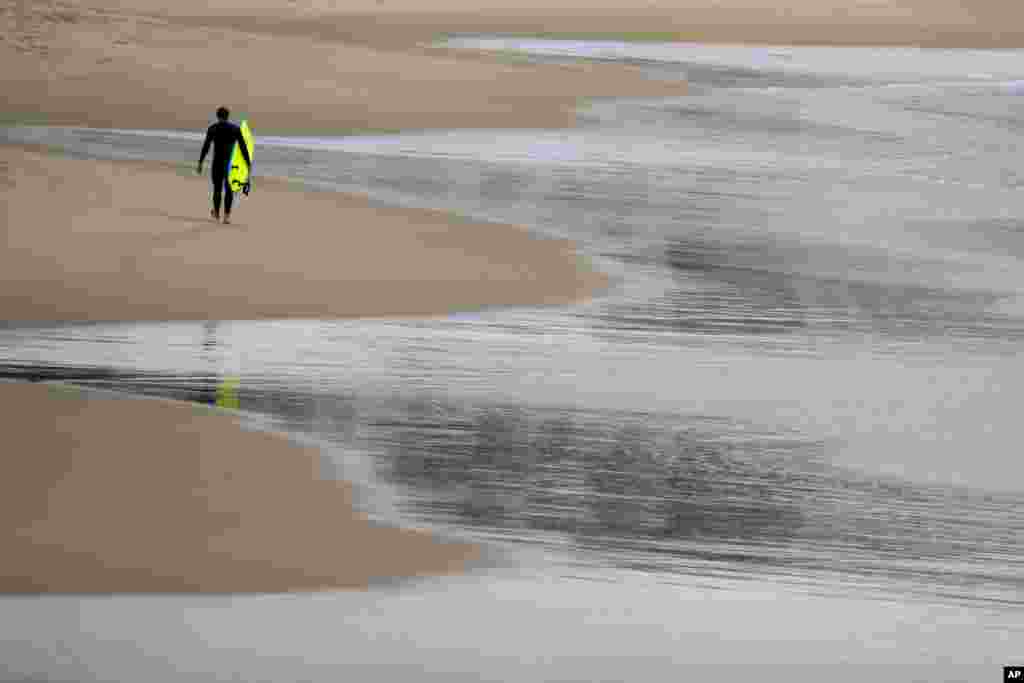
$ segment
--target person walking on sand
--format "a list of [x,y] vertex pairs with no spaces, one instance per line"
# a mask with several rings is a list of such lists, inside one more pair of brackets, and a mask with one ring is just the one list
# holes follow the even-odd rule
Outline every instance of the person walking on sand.
[[249,165],[251,175],[252,165],[251,158],[239,126],[229,121],[229,109],[220,106],[216,111],[217,121],[208,128],[197,167],[197,174],[201,175],[204,161],[212,142],[214,150],[211,166],[211,177],[213,185],[213,206],[210,216],[215,220],[220,220],[220,211],[222,192],[224,196],[224,223],[229,224],[233,198],[233,194],[229,182],[229,163],[234,144],[238,143],[244,159]]

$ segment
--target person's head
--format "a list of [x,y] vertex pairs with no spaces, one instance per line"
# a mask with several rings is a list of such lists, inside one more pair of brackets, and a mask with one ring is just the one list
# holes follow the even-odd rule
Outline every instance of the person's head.
[[222,121],[226,121],[229,117],[230,112],[227,108],[222,106],[217,109],[216,114],[218,120]]

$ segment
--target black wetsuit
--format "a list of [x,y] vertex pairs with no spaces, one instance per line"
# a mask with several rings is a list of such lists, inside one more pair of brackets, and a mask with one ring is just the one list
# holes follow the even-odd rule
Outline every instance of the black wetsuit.
[[204,143],[199,162],[201,166],[207,154],[212,142],[214,150],[211,166],[211,177],[213,184],[213,200],[214,208],[219,214],[222,191],[227,190],[224,199],[225,213],[230,213],[233,199],[233,194],[229,185],[228,165],[234,144],[238,141],[244,160],[252,167],[250,155],[241,133],[241,129],[235,124],[228,121],[219,121],[209,126]]

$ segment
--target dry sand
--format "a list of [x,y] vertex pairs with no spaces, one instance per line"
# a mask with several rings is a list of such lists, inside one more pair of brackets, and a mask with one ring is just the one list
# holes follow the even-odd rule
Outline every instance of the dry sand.
[[367,16],[352,18],[322,17],[280,4],[275,11],[245,10],[241,16],[231,14],[231,6],[195,2],[141,5],[90,4],[76,0],[16,1],[8,6],[0,33],[0,89],[4,91],[3,117],[9,120],[115,128],[203,129],[217,106],[223,103],[252,119],[259,133],[346,133],[352,130],[466,127],[560,127],[572,124],[578,98],[620,95],[677,95],[685,92],[685,84],[652,81],[632,67],[611,65],[538,66],[415,47],[416,41],[433,38],[434,31],[414,24],[390,28]]
[[443,542],[424,532],[373,525],[352,509],[350,485],[320,478],[320,452],[295,446],[280,436],[241,430],[234,418],[185,403],[113,397],[84,397],[68,387],[0,383],[0,410],[4,415],[4,448],[0,468],[0,593],[220,592],[267,592],[365,587],[377,577],[436,575],[460,571],[479,556],[475,546]]
[[251,197],[236,201],[232,225],[217,224],[209,216],[210,180],[196,176],[192,167],[175,168],[154,163],[116,163],[69,159],[26,148],[0,146],[0,203],[7,218],[5,248],[0,251],[0,318],[19,321],[304,318],[440,314],[495,305],[564,303],[584,297],[606,284],[606,277],[581,265],[571,242],[540,239],[515,226],[459,221],[442,212],[374,206],[364,198],[325,192],[303,191],[281,181],[258,179]]

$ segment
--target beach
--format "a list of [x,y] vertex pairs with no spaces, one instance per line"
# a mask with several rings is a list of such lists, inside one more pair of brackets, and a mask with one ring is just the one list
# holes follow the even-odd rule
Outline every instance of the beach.
[[[0,252],[0,594],[0,681],[455,681],[715,681],[744,676],[783,681],[987,680],[1021,658],[1024,502],[1018,453],[1024,311],[1020,154],[1024,121],[1020,9],[990,0],[650,2],[628,8],[618,0],[491,2],[188,0],[168,7],[152,0],[15,1],[0,8],[4,127],[0,127],[0,188],[5,246]],[[209,220],[209,180],[194,173],[202,133],[218,104],[251,121],[258,142],[253,195],[238,198],[230,226]]]
[[[314,3],[282,9],[277,3],[180,3],[16,2],[4,6],[1,79],[5,121],[65,126],[201,131],[221,103],[250,118],[258,134],[340,135],[361,131],[470,128],[567,128],[582,101],[609,97],[675,97],[688,92],[684,81],[653,79],[626,64],[527,64],[499,55],[465,54],[429,45],[442,33],[646,34],[695,41],[1003,47],[1024,44],[1016,9],[997,3],[773,4],[757,1],[702,7],[655,2],[640,10],[596,1],[561,5],[435,3],[428,12],[414,3],[347,3],[343,9]],[[0,315],[10,322],[252,319],[429,316],[497,306],[567,304],[600,292],[610,280],[579,259],[571,242],[538,238],[515,225],[473,222],[438,211],[388,208],[357,196],[306,190],[258,174],[253,198],[241,200],[231,225],[214,224],[207,216],[208,180],[194,176],[191,159],[179,165],[76,160],[34,147],[0,148],[0,192],[5,211],[6,248],[0,255]],[[375,577],[455,572],[474,553],[468,546],[445,546],[415,533],[371,528],[352,514],[343,484],[317,482],[315,455],[273,437],[240,431],[227,417],[198,416],[190,405],[58,397],[45,387],[3,386],[4,406],[22,452],[34,454],[33,469],[7,455],[4,554],[18,559],[4,567],[2,592],[280,591],[365,586]],[[151,477],[154,466],[168,469],[158,485],[138,483]],[[347,520],[340,530],[316,526],[326,518]],[[252,455],[265,454],[268,470],[253,469]],[[267,497],[303,506],[262,507]],[[109,502],[87,514],[78,513],[96,499]],[[227,480],[225,472],[247,472],[244,478]]]

